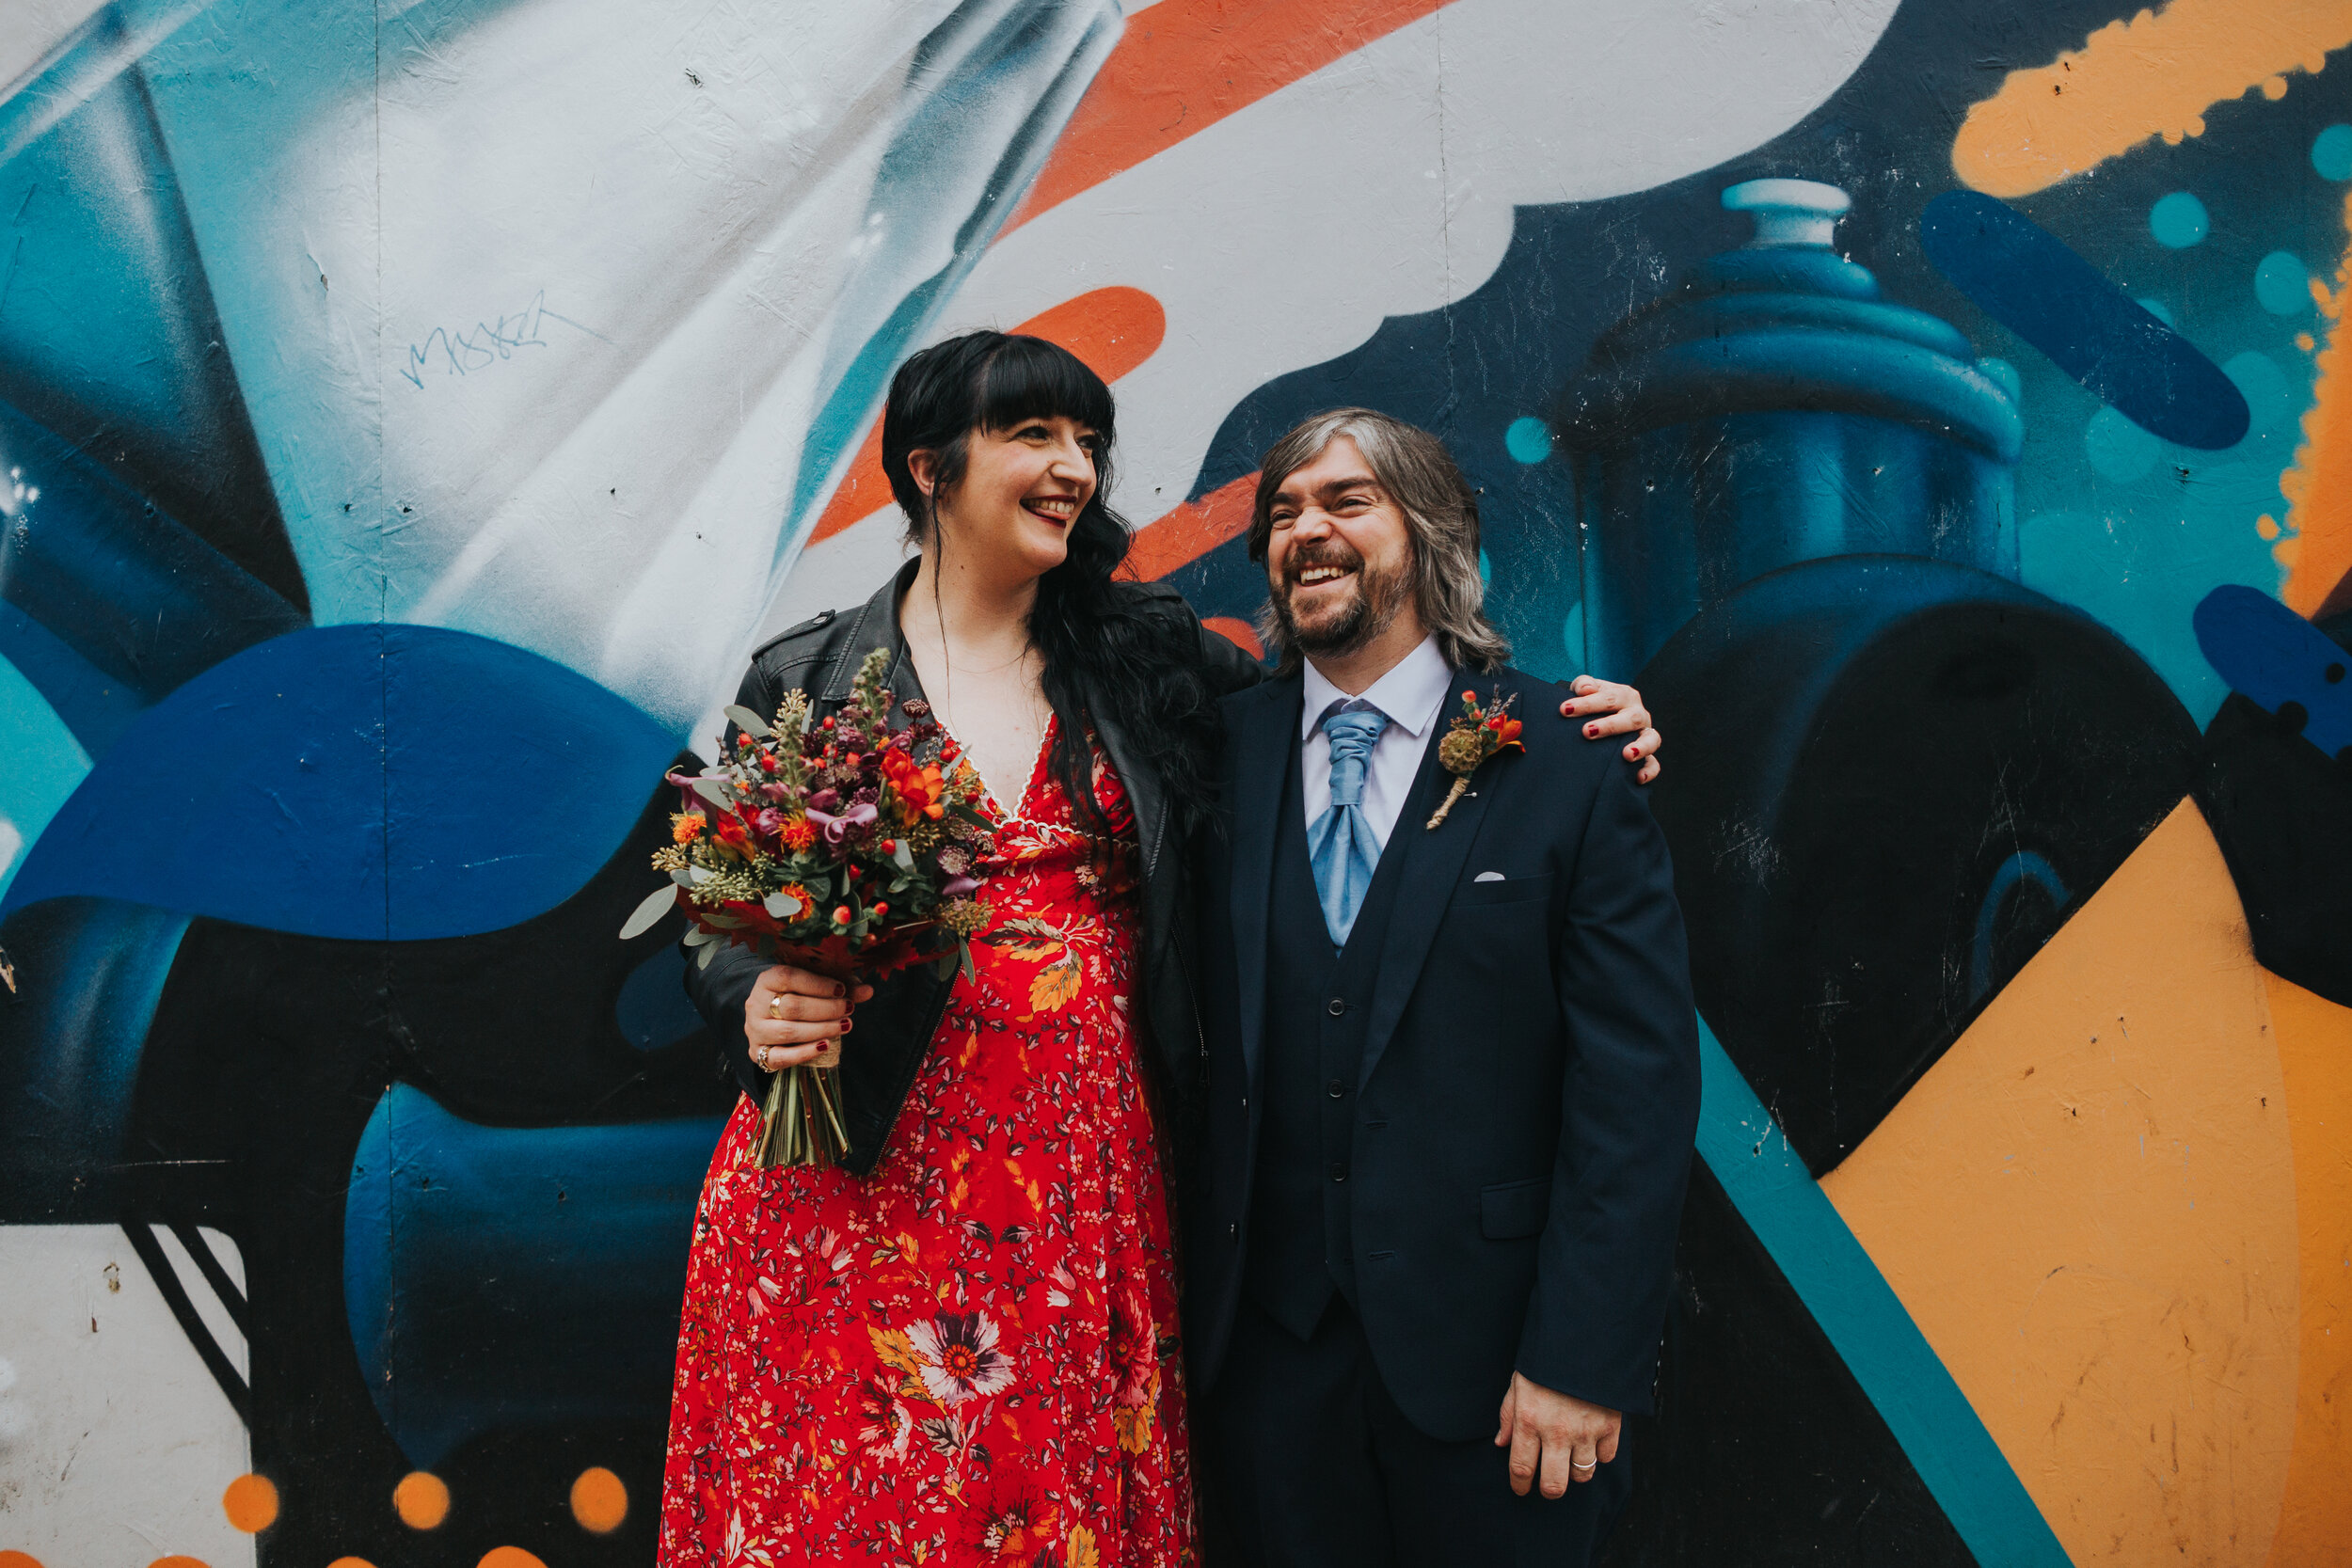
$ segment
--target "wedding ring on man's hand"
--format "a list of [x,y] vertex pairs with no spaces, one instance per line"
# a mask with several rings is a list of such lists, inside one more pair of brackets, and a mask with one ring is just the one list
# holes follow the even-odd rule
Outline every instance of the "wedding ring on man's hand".
[[1572,1468],[1582,1470],[1587,1470],[1597,1468],[1597,1464],[1593,1462],[1571,1462]]
[[782,992],[771,995],[768,1007],[769,1016],[772,1020],[781,1020],[783,1016],[781,1010],[784,998]]

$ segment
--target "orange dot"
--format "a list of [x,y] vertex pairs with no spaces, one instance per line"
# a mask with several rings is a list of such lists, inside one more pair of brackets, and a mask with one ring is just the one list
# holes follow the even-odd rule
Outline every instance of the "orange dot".
[[326,1568],[375,1568],[375,1565],[361,1558],[355,1556],[345,1556],[333,1560]]
[[397,1484],[393,1497],[394,1507],[401,1520],[414,1529],[428,1530],[439,1527],[447,1517],[451,1502],[449,1489],[440,1479],[427,1472],[419,1471],[408,1474]]
[[597,1534],[609,1533],[619,1527],[628,1513],[628,1496],[624,1484],[614,1473],[597,1465],[583,1471],[571,1487],[570,1505],[575,1518],[583,1528]]
[[246,1474],[233,1481],[223,1494],[222,1506],[232,1528],[248,1534],[258,1533],[276,1522],[279,1509],[278,1494],[273,1482],[259,1474]]
[[15,1550],[0,1550],[0,1568],[42,1568],[40,1562],[29,1554]]
[[2257,518],[2256,531],[2259,536],[2266,541],[2278,539],[2281,531],[2280,525],[2270,515],[2265,515]]
[[155,1560],[148,1568],[209,1568],[201,1560],[184,1555],[172,1555]]
[[548,1568],[543,1560],[524,1548],[509,1545],[494,1547],[481,1559],[476,1568]]

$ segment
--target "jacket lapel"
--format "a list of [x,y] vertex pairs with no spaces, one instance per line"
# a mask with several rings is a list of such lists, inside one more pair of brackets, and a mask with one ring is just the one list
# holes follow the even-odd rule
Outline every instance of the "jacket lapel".
[[[1368,1084],[1413,991],[1493,793],[1490,770],[1508,763],[1491,759],[1472,779],[1471,791],[1456,801],[1442,826],[1432,832],[1424,825],[1453,782],[1438,758],[1442,727],[1427,738],[1422,766],[1407,805],[1393,829],[1386,852],[1405,854],[1382,948],[1361,1061],[1359,1086]],[[1478,682],[1476,674],[1455,670],[1448,692],[1457,692]],[[1437,724],[1449,727],[1457,706],[1450,700],[1439,712]]]
[[1232,760],[1230,914],[1238,983],[1241,1038],[1248,1080],[1253,1087],[1260,1082],[1267,982],[1266,949],[1276,834],[1289,761],[1286,748],[1295,746],[1304,681],[1297,673],[1260,686],[1247,701],[1232,705],[1230,733]]

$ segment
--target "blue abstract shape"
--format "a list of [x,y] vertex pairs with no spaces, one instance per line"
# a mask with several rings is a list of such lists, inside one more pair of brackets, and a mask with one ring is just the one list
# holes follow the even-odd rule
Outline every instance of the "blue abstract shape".
[[1542,463],[1549,457],[1552,448],[1552,436],[1547,421],[1534,417],[1521,417],[1512,421],[1505,431],[1504,443],[1509,455],[1517,462],[1526,465]]
[[2231,357],[2222,367],[2249,404],[2252,431],[2258,433],[2285,421],[2296,411],[2295,395],[2285,374],[2267,355],[2249,349]]
[[0,992],[0,1224],[113,1220],[120,1215],[116,1187],[124,1170],[125,1142],[143,1049],[188,921],[185,916],[135,903],[65,898],[24,912],[5,926],[19,990],[12,1002]]
[[2352,180],[2352,124],[2337,123],[2325,128],[2314,138],[2311,151],[2311,160],[2315,170],[2325,178],[2338,182]]
[[2312,307],[2308,269],[2297,256],[2283,249],[2268,253],[2257,266],[2253,286],[2257,300],[2265,309],[2275,315],[2285,316],[2300,314]]
[[1990,315],[2034,346],[2086,388],[2156,436],[2200,450],[2225,450],[2244,437],[2249,422],[2245,400],[2217,366],[2055,236],[1996,198],[1965,190],[1946,193],[1928,204],[1919,223],[1923,248],[1939,272]]
[[395,1083],[378,1102],[354,1155],[343,1223],[343,1296],[354,1348],[383,1422],[412,1465],[430,1468],[468,1438],[506,1426],[563,1427],[612,1419],[660,1420],[668,1403],[694,1204],[724,1122],[718,1117],[542,1129],[491,1128],[459,1118],[413,1085]]
[[1703,1098],[1697,1149],[1864,1391],[1978,1562],[2014,1568],[2069,1568],[2070,1560],[2042,1513],[1942,1361],[1704,1020],[1700,1022]]
[[306,629],[250,647],[180,686],[84,780],[28,855],[0,911],[75,894],[130,900],[295,934],[348,940],[414,940],[477,934],[522,923],[570,897],[624,841],[677,746],[670,733],[641,710],[585,677],[528,651],[466,633],[412,625],[361,625]]
[[1994,871],[1979,908],[1971,946],[1969,994],[1972,1000],[1983,997],[1992,989],[1995,937],[2004,902],[2021,886],[2029,882],[2042,888],[2053,910],[2063,910],[2071,896],[2064,879],[2044,856],[2033,850],[2014,850]]
[[0,657],[0,734],[9,736],[8,745],[0,750],[0,893],[4,893],[24,848],[34,842],[90,768],[90,758],[36,689],[9,660]]
[[2233,689],[2265,709],[2298,725],[2303,737],[2330,757],[2343,757],[2352,747],[2352,681],[2347,681],[2347,654],[2315,626],[2273,596],[2243,585],[2223,585],[2202,599],[2192,616],[2195,634],[2205,658]]
[[615,1025],[631,1045],[643,1051],[659,1050],[703,1027],[703,1021],[683,990],[684,955],[674,942],[665,942],[631,972],[623,984],[614,1003]]
[[2210,226],[2208,211],[2198,198],[2188,192],[2174,192],[2158,199],[2151,208],[2149,223],[2152,234],[2161,245],[2173,249],[2188,248],[2206,238]]
[[2159,440],[2112,407],[2100,407],[2085,428],[2085,451],[2091,467],[2105,478],[2122,483],[2137,479],[2153,467],[2162,450]]
[[103,716],[116,707],[118,692],[135,709],[238,650],[301,626],[304,611],[151,500],[124,485],[78,446],[0,400],[0,449],[12,474],[40,499],[17,503],[0,557],[0,597],[38,624],[72,656],[59,662],[49,650],[27,647],[30,659],[18,658],[18,641],[0,628],[0,652],[16,662],[69,722],[78,724],[75,707],[92,702]]

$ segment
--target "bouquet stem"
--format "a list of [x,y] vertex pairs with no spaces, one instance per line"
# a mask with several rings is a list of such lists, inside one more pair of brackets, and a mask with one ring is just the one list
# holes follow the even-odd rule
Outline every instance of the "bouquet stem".
[[833,1069],[805,1064],[783,1069],[772,1076],[763,1112],[762,1128],[753,1147],[753,1164],[758,1168],[834,1165],[845,1156],[850,1142],[837,1109],[838,1095],[832,1083]]

